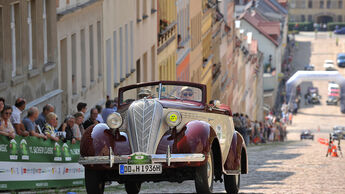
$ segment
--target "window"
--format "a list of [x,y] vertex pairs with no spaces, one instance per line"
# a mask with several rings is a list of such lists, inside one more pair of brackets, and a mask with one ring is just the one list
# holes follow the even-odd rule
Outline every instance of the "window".
[[71,37],[71,51],[72,73],[72,94],[75,95],[77,94],[77,60],[76,56],[77,52],[76,44],[76,35],[74,32]]
[[103,73],[102,55],[102,49],[103,51],[102,44],[101,23],[99,20],[97,23],[97,53],[98,61],[97,59],[98,65],[98,76],[101,77]]
[[320,8],[324,8],[324,1],[322,0],[320,2]]
[[122,27],[120,27],[119,33],[120,49],[120,54],[119,59],[120,57],[120,64],[119,62],[120,68],[120,81],[122,82],[124,80],[123,71],[123,40]]
[[94,44],[93,39],[94,41],[93,36],[93,25],[90,25],[89,28],[89,48],[90,64],[90,82],[93,82],[95,80],[94,75],[94,70],[95,72],[94,65]]
[[308,3],[308,8],[312,8],[313,7],[313,3],[312,0],[309,0]]
[[128,54],[129,50],[129,45],[128,30],[128,24],[126,24],[125,27],[125,56],[126,72],[126,77],[130,76],[129,75],[129,52]]
[[137,7],[136,11],[137,13],[136,14],[137,18],[137,22],[140,22],[141,21],[140,12],[140,0],[137,0],[136,3],[136,9]]
[[152,14],[156,12],[156,0],[151,0],[151,12]]
[[47,7],[47,3],[46,1],[48,0],[43,0],[43,13],[42,17],[43,21],[43,41],[44,45],[43,49],[44,63],[44,64],[48,63],[48,42],[47,37],[48,37],[47,33],[48,35],[47,28],[47,11],[46,13]]
[[308,22],[312,22],[312,15],[308,15]]
[[305,22],[305,15],[301,15],[301,22]]
[[344,8],[343,7],[343,0],[339,0],[338,3],[338,9]]
[[331,1],[329,0],[327,0],[327,7],[328,9],[331,8]]
[[113,63],[114,61],[113,71],[114,79],[113,77],[114,83],[119,83],[118,76],[118,70],[117,55],[117,33],[115,30],[113,33]]
[[156,63],[155,59],[156,57],[155,55],[156,49],[154,44],[151,48],[151,58],[152,70],[151,81],[155,81],[155,72],[156,66],[155,61]]
[[148,17],[147,8],[147,0],[143,0],[143,19],[146,19]]
[[148,81],[147,77],[148,79],[148,75],[147,75],[149,71],[148,70],[148,60],[147,53],[148,52],[144,53],[143,58],[143,72],[144,76],[143,74],[143,79],[142,81],[146,82]]
[[338,15],[338,22],[342,22],[342,15]]
[[11,5],[11,33],[12,53],[12,77],[16,77],[15,76],[20,74],[20,68],[16,68],[19,67],[20,57],[20,52],[17,52],[17,47],[20,51],[20,8],[19,3],[17,3]]
[[131,72],[135,71],[134,70],[134,58],[133,60],[134,54],[134,50],[133,52],[134,48],[134,46],[133,37],[134,39],[133,34],[133,21],[131,21],[130,24],[130,49],[131,65]]
[[106,40],[106,68],[107,84],[107,95],[111,96],[111,93],[113,85],[111,79],[111,73],[112,75],[111,70],[111,40],[110,38]]
[[136,62],[136,69],[137,83],[140,83],[141,81],[141,71],[140,64],[140,60],[139,58]]
[[34,54],[33,50],[34,50],[33,42],[35,38],[36,32],[32,32],[35,31],[35,0],[30,0],[32,1],[28,1],[27,13],[28,13],[27,17],[28,29],[29,49],[29,64],[28,69],[31,70],[33,69],[33,58]]
[[3,27],[2,23],[3,19],[3,10],[1,6],[0,9],[0,82],[3,82],[4,80],[4,72],[3,57],[4,59],[3,53],[4,49],[3,46]]
[[85,44],[85,31],[83,28],[80,32],[80,41],[81,57],[81,68],[82,72],[81,70],[82,82],[82,87],[85,88],[86,88],[86,61]]

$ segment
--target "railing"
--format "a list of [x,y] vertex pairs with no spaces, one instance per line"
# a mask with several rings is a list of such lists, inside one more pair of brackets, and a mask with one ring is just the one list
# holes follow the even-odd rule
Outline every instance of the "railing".
[[172,38],[176,38],[176,27],[177,29],[176,24],[178,23],[174,22],[172,23],[168,26],[161,32],[158,35],[158,48],[161,48],[159,47],[166,45],[164,44],[170,43],[168,42],[174,39]]

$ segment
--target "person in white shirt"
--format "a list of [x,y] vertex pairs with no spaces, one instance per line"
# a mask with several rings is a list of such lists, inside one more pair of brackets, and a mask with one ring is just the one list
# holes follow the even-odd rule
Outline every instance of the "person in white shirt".
[[25,128],[22,122],[21,121],[21,114],[24,109],[25,111],[26,101],[26,100],[22,98],[18,98],[16,101],[14,106],[12,107],[13,111],[10,119],[13,126],[14,127],[17,134],[23,136],[28,136],[29,134],[29,132],[25,130]]

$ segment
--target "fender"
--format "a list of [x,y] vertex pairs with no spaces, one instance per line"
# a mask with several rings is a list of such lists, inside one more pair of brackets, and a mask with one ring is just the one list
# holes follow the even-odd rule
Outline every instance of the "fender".
[[165,154],[167,149],[168,145],[172,148],[172,153],[202,153],[206,155],[209,153],[213,139],[217,136],[211,125],[206,122],[202,121],[191,121],[184,126],[179,133],[175,134],[170,130],[166,133],[165,133],[160,142],[157,148],[156,154]]
[[228,175],[234,175],[242,173],[246,173],[247,171],[248,166],[247,161],[246,148],[243,137],[236,131],[235,131],[233,135],[233,137],[228,155],[224,164],[224,173]]
[[131,154],[130,146],[129,143],[128,138],[126,133],[115,131],[115,134],[104,122],[99,124],[95,125],[86,130],[81,140],[80,147],[80,153],[82,157],[89,156],[100,156],[109,155],[109,148],[111,147],[115,155],[127,155]]

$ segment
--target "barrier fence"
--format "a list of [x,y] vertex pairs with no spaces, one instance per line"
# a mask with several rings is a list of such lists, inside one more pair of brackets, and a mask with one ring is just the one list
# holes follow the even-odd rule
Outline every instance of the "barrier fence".
[[59,142],[55,142],[50,140],[44,140],[40,138],[32,137],[22,137],[18,136],[12,140],[5,136],[0,136],[0,191],[7,190],[22,190],[29,189],[52,188],[79,186],[84,186],[84,167],[78,163],[80,147],[79,141],[75,144]]

